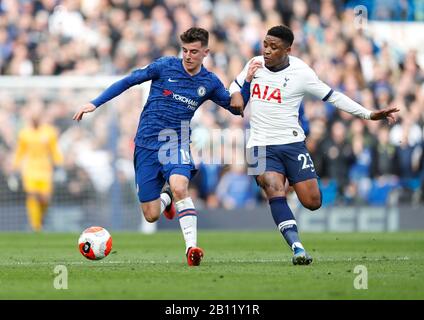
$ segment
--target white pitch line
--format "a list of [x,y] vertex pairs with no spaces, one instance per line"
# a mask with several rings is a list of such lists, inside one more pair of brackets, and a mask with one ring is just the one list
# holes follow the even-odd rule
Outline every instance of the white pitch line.
[[[410,260],[410,258],[406,256],[405,257],[387,258],[345,258],[341,259],[329,258],[314,258],[314,261],[321,262],[347,262],[356,261],[354,262],[363,261],[405,261]],[[240,263],[259,263],[280,262],[284,262],[291,261],[291,257],[290,259],[265,259],[243,260],[209,260],[210,262],[221,263],[231,262],[232,264],[233,262]]]
[[58,262],[60,261],[52,262],[47,261],[31,262],[27,261],[5,262],[0,262],[0,266],[21,266],[19,265],[25,266],[30,265],[28,266],[35,265],[85,265],[90,266],[96,264],[144,264],[165,263],[169,263],[169,261],[143,261],[139,260],[129,261],[131,260],[123,261],[96,261],[64,261]]
[[[155,261],[151,260],[114,260],[110,261],[106,260],[104,261],[54,261],[56,262],[48,261],[33,262],[27,261],[5,262],[0,262],[0,266],[25,266],[48,265],[81,265],[92,266],[96,264],[103,265],[135,264],[161,264],[178,263],[184,261],[179,261],[159,260]],[[369,261],[373,262],[396,261],[407,261],[411,259],[407,256],[403,257],[387,258],[345,258],[341,259],[329,258],[315,258],[315,262],[364,262]],[[225,260],[219,259],[208,259],[208,263],[267,263],[290,262],[291,258],[289,259],[250,259],[246,260],[240,259],[233,260],[229,259]]]

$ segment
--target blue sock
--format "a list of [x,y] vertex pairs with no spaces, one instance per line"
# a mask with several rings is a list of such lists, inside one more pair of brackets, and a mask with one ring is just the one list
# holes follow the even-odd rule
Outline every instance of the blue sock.
[[296,221],[290,208],[287,203],[286,197],[275,197],[271,199],[270,198],[269,203],[271,208],[271,212],[274,219],[275,223],[289,246],[293,250],[293,244],[296,243],[296,246],[304,249],[300,242]]

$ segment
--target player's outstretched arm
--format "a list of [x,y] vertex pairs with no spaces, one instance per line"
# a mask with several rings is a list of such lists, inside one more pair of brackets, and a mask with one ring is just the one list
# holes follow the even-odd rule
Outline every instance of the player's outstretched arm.
[[155,79],[159,77],[160,64],[166,63],[166,59],[161,58],[148,66],[140,69],[135,70],[125,77],[115,82],[102,92],[98,97],[86,104],[81,107],[78,112],[77,111],[73,117],[73,120],[81,121],[84,113],[88,113],[92,112],[97,108],[104,104],[128,89],[133,86],[142,83],[146,81]]
[[371,110],[367,109],[347,96],[340,92],[334,91],[328,99],[327,101],[331,103],[339,109],[352,114],[361,118],[368,120],[387,120],[390,125],[396,122],[396,113],[400,111],[397,107],[388,107],[381,110]]
[[95,105],[91,103],[86,103],[88,104],[84,104],[75,114],[74,113],[73,120],[79,121],[82,120],[83,115],[86,113],[90,113],[97,109]]
[[391,126],[396,120],[396,114],[400,110],[395,107],[388,107],[381,110],[369,110],[353,100],[346,95],[340,92],[332,90],[328,85],[321,81],[312,69],[306,68],[303,74],[304,77],[303,82],[305,86],[305,91],[323,100],[332,104],[339,109],[366,120],[382,120],[386,119]]
[[401,110],[396,107],[388,107],[381,110],[375,111],[372,112],[370,116],[370,120],[382,120],[387,119],[388,123],[391,125],[395,123],[396,121],[396,113],[400,111]]

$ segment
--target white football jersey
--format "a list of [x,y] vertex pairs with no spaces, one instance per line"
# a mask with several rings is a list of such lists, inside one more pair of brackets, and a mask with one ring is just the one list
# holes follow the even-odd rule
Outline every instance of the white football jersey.
[[[258,56],[251,59],[260,61],[263,67],[257,70],[250,86],[250,100],[246,107],[250,105],[250,136],[246,147],[286,144],[303,141],[305,140],[305,135],[303,130],[299,123],[299,108],[305,94],[309,93],[320,99],[327,100],[333,92],[330,87],[321,81],[313,70],[304,62],[300,59],[289,55],[289,66],[282,70],[277,72],[272,72],[265,67],[263,56]],[[244,83],[250,61],[249,61],[230,87],[230,93],[240,90]]]

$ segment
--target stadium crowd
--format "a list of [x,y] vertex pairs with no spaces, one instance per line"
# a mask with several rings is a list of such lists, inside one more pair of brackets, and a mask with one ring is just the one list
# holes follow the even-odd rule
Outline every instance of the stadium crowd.
[[[301,0],[161,0],[2,0],[0,4],[0,74],[21,76],[38,75],[51,76],[80,75],[96,77],[100,76],[123,75],[164,55],[180,55],[178,36],[191,26],[200,26],[210,31],[210,55],[206,60],[206,67],[217,74],[227,87],[248,60],[261,52],[262,40],[268,28],[283,23],[291,27],[295,35],[292,53],[311,65],[322,80],[370,109],[394,105],[401,109],[399,121],[392,128],[381,122],[357,119],[319,100],[308,98],[303,103],[303,119],[308,136],[307,144],[320,179],[324,204],[361,204],[384,205],[392,201],[409,202],[424,202],[424,84],[424,73],[418,62],[416,50],[404,50],[389,43],[378,44],[355,24],[354,5],[373,2],[373,12],[382,13],[374,7],[384,7],[386,15],[374,18],[423,21],[422,1],[400,1],[405,7],[396,8],[397,1],[352,1],[330,0],[317,1]],[[95,193],[108,194],[118,183],[120,192],[131,199],[135,199],[132,164],[133,140],[140,111],[141,92],[132,89],[114,101],[113,107],[105,106],[84,124],[77,125],[70,120],[79,103],[95,97],[93,91],[62,90],[54,92],[45,91],[28,95],[13,94],[0,87],[0,202],[18,198],[8,180],[17,131],[23,126],[28,107],[35,104],[43,104],[45,119],[56,126],[60,135],[59,143],[65,155],[64,171],[56,175],[56,196],[73,204],[91,199]],[[192,182],[192,195],[209,208],[220,207],[229,208],[253,206],[264,199],[243,164],[215,162],[209,165],[207,160],[212,144],[220,143],[220,139],[211,139],[213,132],[221,132],[228,142],[225,146],[234,157],[245,155],[243,134],[248,127],[249,109],[241,119],[210,102],[198,109],[192,123],[193,152],[200,172]]]

